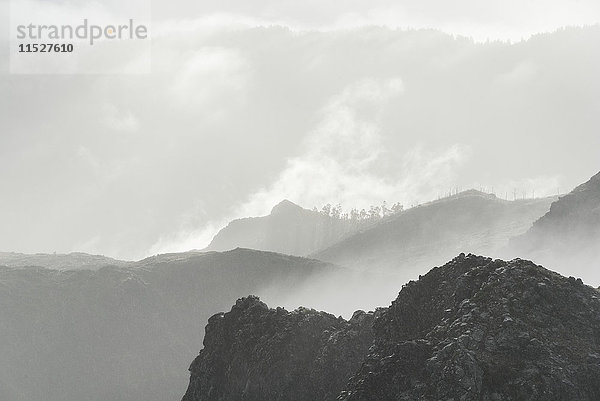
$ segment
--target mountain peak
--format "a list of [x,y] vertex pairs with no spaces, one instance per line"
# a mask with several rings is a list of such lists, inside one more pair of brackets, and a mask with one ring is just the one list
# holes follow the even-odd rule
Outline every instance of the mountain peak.
[[[457,193],[446,198],[439,199],[439,201],[453,200],[463,198],[474,197],[478,197],[486,199],[491,199],[493,200],[498,199],[496,195],[492,193],[483,192],[483,191],[472,188],[473,189],[468,189]],[[433,201],[436,202],[438,201]]]
[[276,205],[275,205],[271,211],[271,214],[276,214],[290,212],[296,212],[305,210],[305,209],[287,199],[284,199]]
[[[273,207],[269,215],[257,217],[244,218],[231,221],[227,226],[218,232],[205,250],[212,250],[221,251],[234,249],[239,247],[244,248],[257,249],[298,256],[304,256],[331,245],[346,235],[355,232],[357,225],[347,219],[337,219],[303,208],[286,198]],[[328,224],[323,224],[326,219]]]

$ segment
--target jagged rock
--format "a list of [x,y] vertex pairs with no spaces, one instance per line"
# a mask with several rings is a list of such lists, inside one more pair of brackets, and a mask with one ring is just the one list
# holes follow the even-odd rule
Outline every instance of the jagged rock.
[[191,375],[190,384],[183,401],[229,401],[238,400],[253,401],[276,400],[334,400],[348,380],[351,374],[357,370],[372,341],[371,329],[374,313],[356,312],[349,321],[326,313],[304,308],[289,312],[282,308],[270,309],[256,297],[250,296],[238,300],[229,313],[215,315],[210,318],[206,330],[203,349],[190,367]]
[[469,255],[462,255],[442,267],[435,268],[418,281],[407,284],[393,303],[374,323],[375,343],[363,365],[339,399],[344,401],[395,400],[600,400],[600,360],[594,358],[600,351],[600,306],[598,291],[573,278],[565,278],[530,262],[518,259],[508,262]]

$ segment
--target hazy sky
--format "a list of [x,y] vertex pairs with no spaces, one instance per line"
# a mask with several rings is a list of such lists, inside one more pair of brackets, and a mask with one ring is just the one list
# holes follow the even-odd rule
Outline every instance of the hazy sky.
[[[600,170],[600,51],[600,27],[590,26],[547,33],[566,25],[589,25],[599,22],[600,2],[594,1],[301,1],[188,1],[152,3],[152,75],[8,75],[8,48],[4,39],[1,51],[0,100],[0,251],[43,252],[83,251],[124,258],[139,258],[152,253],[203,247],[215,231],[230,218],[267,213],[283,197],[307,207],[339,202],[348,207],[399,201],[407,205],[435,198],[452,186],[493,188],[501,195],[516,189],[543,195],[569,190]],[[63,1],[55,7],[81,7],[87,3]],[[7,2],[2,3],[3,22],[7,21]],[[436,28],[449,34],[431,30],[409,30],[405,28]],[[514,41],[485,43],[488,38]]]

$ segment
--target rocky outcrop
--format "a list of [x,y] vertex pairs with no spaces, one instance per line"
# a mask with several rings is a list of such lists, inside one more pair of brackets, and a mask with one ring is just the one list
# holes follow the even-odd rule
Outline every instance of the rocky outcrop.
[[562,277],[530,262],[518,259],[508,262],[469,255],[462,255],[444,266],[434,269],[418,281],[407,284],[393,303],[374,323],[375,343],[364,363],[339,399],[345,401],[390,400],[600,400],[600,294],[594,289],[573,278]]
[[450,262],[405,285],[390,307],[372,315],[359,312],[348,322],[330,315],[309,310],[290,312],[280,309],[270,309],[254,297],[239,300],[230,313],[213,315],[206,329],[205,346],[191,366],[191,381],[183,401],[250,400],[331,400],[337,392],[339,401],[454,400],[571,400],[590,401],[600,399],[600,292],[579,280],[561,276],[531,262],[518,259],[509,262],[462,254]]
[[349,321],[326,313],[308,309],[300,309],[290,312],[282,308],[270,309],[255,296],[239,299],[230,312],[218,314],[210,318],[206,330],[203,349],[190,367],[191,380],[183,401],[229,401],[238,400],[253,401],[276,400],[312,401],[317,400],[334,400],[352,375],[358,368],[373,340],[371,329],[374,313],[356,312]]

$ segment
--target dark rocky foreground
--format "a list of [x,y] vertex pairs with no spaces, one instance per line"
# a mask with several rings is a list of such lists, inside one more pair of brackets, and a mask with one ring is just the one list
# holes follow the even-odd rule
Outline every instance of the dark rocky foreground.
[[335,399],[353,373],[359,368],[373,339],[372,334],[373,313],[356,312],[349,321],[326,313],[302,308],[289,313],[284,308],[270,309],[256,297],[252,296],[238,300],[229,313],[215,315],[209,319],[204,342],[205,347],[189,368],[192,375],[188,389],[183,399],[187,401],[204,400],[244,400],[251,401],[274,400],[298,400]]
[[373,314],[358,313],[348,322],[325,313],[302,309],[292,312],[281,309],[271,309],[254,297],[240,299],[229,313],[215,315],[209,321],[202,351],[191,366],[191,381],[183,401],[234,400],[341,400],[348,401],[427,400],[600,400],[600,293],[575,278],[566,278],[527,261],[518,259],[508,262],[470,255],[461,255],[445,265],[435,268],[417,281],[406,284],[392,305]]

